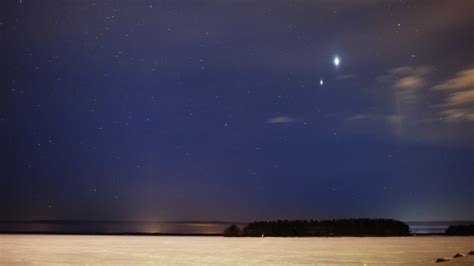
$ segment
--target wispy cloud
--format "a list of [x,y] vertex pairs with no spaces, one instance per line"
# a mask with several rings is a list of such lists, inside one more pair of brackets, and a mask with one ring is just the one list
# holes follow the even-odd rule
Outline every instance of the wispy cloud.
[[[474,121],[474,67],[459,71],[451,78],[444,80],[433,86],[428,82],[432,77],[433,69],[429,66],[403,66],[391,70],[388,74],[381,77],[381,80],[393,88],[395,114],[408,118],[414,122],[418,121],[455,122],[469,122]],[[439,110],[433,114],[429,109],[433,107]]]
[[364,113],[360,113],[362,114],[356,114],[350,117],[349,120],[355,121],[360,120],[369,120],[374,118],[374,116],[370,114]]
[[443,121],[450,122],[470,122],[474,121],[474,66],[465,70],[460,71],[452,78],[441,82],[437,85],[433,87],[433,90],[441,92],[444,96],[444,104],[435,105],[434,107],[439,109],[439,114],[443,119]]
[[400,115],[393,114],[381,115],[373,114],[363,113],[361,114],[357,114],[352,116],[347,120],[352,121],[365,121],[369,120],[376,121],[382,121],[388,123],[386,124],[395,125],[401,123],[404,119],[404,117]]
[[385,114],[384,119],[387,123],[394,124],[398,124],[402,122],[403,120],[403,116],[399,115],[386,115]]
[[376,123],[384,123],[395,136],[405,140],[411,140],[441,143],[445,140],[452,144],[454,138],[462,142],[473,138],[464,130],[460,131],[459,129],[471,126],[474,119],[474,67],[460,70],[451,77],[435,82],[439,77],[432,66],[425,65],[423,66],[402,66],[391,69],[377,78],[379,90],[382,95],[390,97],[391,101],[383,109],[372,112],[355,114],[347,119],[351,121],[372,121]]
[[428,86],[428,77],[432,72],[433,67],[425,65],[423,66],[404,66],[393,68],[386,74],[379,77],[378,78],[379,83],[384,87],[388,87],[392,89],[393,95],[393,100],[394,112],[401,116],[414,115],[415,113],[416,105],[420,102],[422,95],[421,91]]
[[403,67],[398,67],[391,70],[385,75],[379,77],[379,81],[390,84],[393,88],[401,90],[410,90],[423,88],[427,83],[427,77],[432,71],[432,67],[428,66],[401,66]]
[[473,106],[474,102],[474,87],[473,89],[456,92],[453,93],[447,98],[446,103],[449,106],[459,106],[464,105]]
[[449,109],[441,110],[440,113],[443,117],[444,115],[444,120],[448,122],[454,122],[473,121],[474,123],[474,114],[473,110],[469,109],[455,108],[451,108],[453,109]]
[[266,122],[266,123],[273,124],[288,124],[297,123],[301,122],[301,119],[291,116],[276,116],[278,117],[273,117],[268,119]]
[[429,76],[432,72],[433,68],[427,65],[419,66],[413,66],[408,65],[394,68],[390,70],[384,75],[378,78],[380,84],[384,90],[388,90],[391,95],[392,104],[388,106],[387,115],[380,116],[379,120],[383,121],[392,131],[392,133],[401,138],[418,138],[419,135],[425,135],[426,133],[424,128],[420,126],[420,121],[431,120],[431,114],[427,111],[429,107],[426,103],[425,92],[428,87],[429,81]]
[[468,89],[474,89],[474,67],[458,72],[454,78],[446,80],[437,85],[433,87],[433,89],[438,90],[447,90]]

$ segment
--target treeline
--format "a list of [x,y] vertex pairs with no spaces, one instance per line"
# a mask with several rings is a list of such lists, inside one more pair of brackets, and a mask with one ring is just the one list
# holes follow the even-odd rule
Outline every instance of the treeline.
[[290,220],[260,221],[251,223],[242,228],[232,225],[224,231],[224,236],[272,236],[287,237],[320,236],[407,236],[411,234],[409,227],[406,223],[391,219],[340,219],[336,220]]
[[445,235],[474,235],[474,224],[469,224],[471,225],[452,225],[448,227],[445,231]]

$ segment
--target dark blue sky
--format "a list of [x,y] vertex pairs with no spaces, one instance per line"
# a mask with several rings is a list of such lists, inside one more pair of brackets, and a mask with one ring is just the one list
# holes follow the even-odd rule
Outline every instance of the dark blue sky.
[[[0,4],[1,71],[0,138],[2,168],[0,182],[0,220],[67,219],[96,220],[219,220],[242,221],[279,218],[388,217],[406,220],[437,220],[474,219],[474,3],[470,1],[328,1],[92,1],[66,0],[62,1],[6,0]],[[341,59],[338,67],[332,62],[337,55]]]

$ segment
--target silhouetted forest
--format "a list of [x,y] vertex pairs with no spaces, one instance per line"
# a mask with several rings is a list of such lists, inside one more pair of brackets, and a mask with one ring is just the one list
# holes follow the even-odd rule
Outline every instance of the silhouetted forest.
[[409,227],[406,223],[391,219],[340,219],[336,220],[287,220],[265,221],[254,222],[249,224],[242,229],[236,225],[232,225],[224,231],[224,236],[279,236],[283,237],[310,236],[407,236],[411,234]]
[[448,235],[474,235],[474,224],[469,224],[471,225],[452,225],[448,227],[445,231],[445,234]]

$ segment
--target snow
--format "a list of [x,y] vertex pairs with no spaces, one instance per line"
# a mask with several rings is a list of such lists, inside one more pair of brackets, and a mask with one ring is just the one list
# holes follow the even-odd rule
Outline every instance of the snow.
[[[275,238],[271,237],[259,238],[192,237],[178,236],[90,236],[68,235],[0,235],[0,265],[23,264],[64,264],[139,265],[147,264],[168,265],[229,265],[269,264],[276,265],[301,264],[325,265],[346,264],[352,265],[391,264],[415,264],[420,265],[433,264],[438,257],[449,257],[458,252],[466,253],[474,249],[474,237],[419,236],[415,237],[376,237],[286,238]],[[474,262],[474,255],[465,258],[455,259],[447,265],[456,262],[472,266]]]

